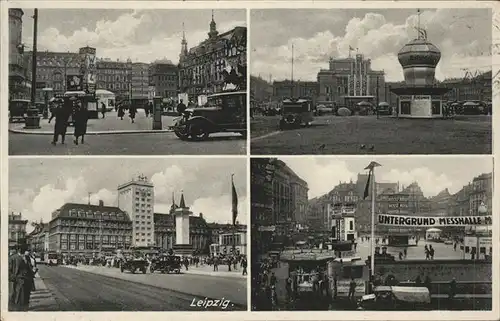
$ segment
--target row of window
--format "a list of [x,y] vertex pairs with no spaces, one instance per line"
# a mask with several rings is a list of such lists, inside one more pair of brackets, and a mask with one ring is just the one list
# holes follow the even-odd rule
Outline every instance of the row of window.
[[117,241],[121,241],[130,242],[131,238],[130,234],[126,236],[102,235],[89,235],[61,234],[60,238],[62,242],[66,241],[69,239],[71,241],[77,241],[75,240],[83,241],[83,240],[99,242],[99,241],[102,237],[103,242],[107,242],[111,240],[111,242]]

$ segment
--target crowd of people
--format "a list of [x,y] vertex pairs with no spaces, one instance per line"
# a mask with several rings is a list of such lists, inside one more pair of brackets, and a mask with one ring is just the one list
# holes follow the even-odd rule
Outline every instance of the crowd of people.
[[10,253],[8,261],[9,298],[8,303],[9,311],[28,311],[32,291],[35,291],[35,277],[38,270],[34,256],[29,250],[28,245],[20,245]]

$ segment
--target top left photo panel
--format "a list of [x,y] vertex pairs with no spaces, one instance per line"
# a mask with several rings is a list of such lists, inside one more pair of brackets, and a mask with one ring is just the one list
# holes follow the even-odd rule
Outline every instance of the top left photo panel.
[[247,155],[247,17],[245,9],[151,9],[145,10],[9,8],[9,96],[9,155]]

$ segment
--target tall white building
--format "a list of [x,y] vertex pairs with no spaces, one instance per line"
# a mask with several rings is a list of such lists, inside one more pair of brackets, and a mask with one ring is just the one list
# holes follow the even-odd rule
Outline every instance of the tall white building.
[[118,187],[118,207],[129,214],[129,216],[132,221],[132,246],[155,246],[154,229],[154,185],[144,176],[140,176],[127,183],[123,184]]

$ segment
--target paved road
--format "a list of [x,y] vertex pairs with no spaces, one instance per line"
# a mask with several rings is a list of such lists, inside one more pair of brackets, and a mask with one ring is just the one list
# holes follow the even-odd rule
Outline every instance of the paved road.
[[209,154],[214,155],[235,155],[246,154],[246,139],[244,139],[238,134],[217,134],[211,135],[207,141],[199,142],[183,141],[177,138],[174,133],[130,134],[108,135],[93,135],[87,136],[84,145],[75,146],[72,141],[72,137],[68,137],[66,144],[62,145],[52,146],[50,143],[52,137],[47,135],[33,135],[9,133],[9,154],[12,155],[205,155]]
[[[492,130],[491,116],[459,116],[455,119],[397,119],[388,117],[362,116],[341,117],[329,115],[317,117],[311,127],[292,130],[277,131],[278,117],[255,116],[251,124],[251,153],[260,155],[267,154],[279,155],[306,154],[491,154]],[[365,144],[365,148],[360,147]],[[372,144],[374,148],[370,150]]]
[[[40,266],[39,274],[49,291],[54,295],[59,307],[57,311],[181,311],[200,310],[205,311],[224,310],[220,308],[204,308],[192,306],[193,300],[202,300],[206,297],[217,299],[222,299],[217,292],[219,288],[223,288],[238,281],[232,279],[225,282],[218,278],[213,278],[205,276],[185,275],[140,274],[130,275],[136,278],[135,282],[64,267],[52,267]],[[186,290],[181,292],[167,288],[170,282],[177,284],[181,281]],[[246,306],[233,302],[225,310],[245,310]],[[203,289],[206,295],[189,294]],[[142,279],[146,279],[152,284],[144,284]],[[246,289],[245,291],[245,303],[246,301]]]

